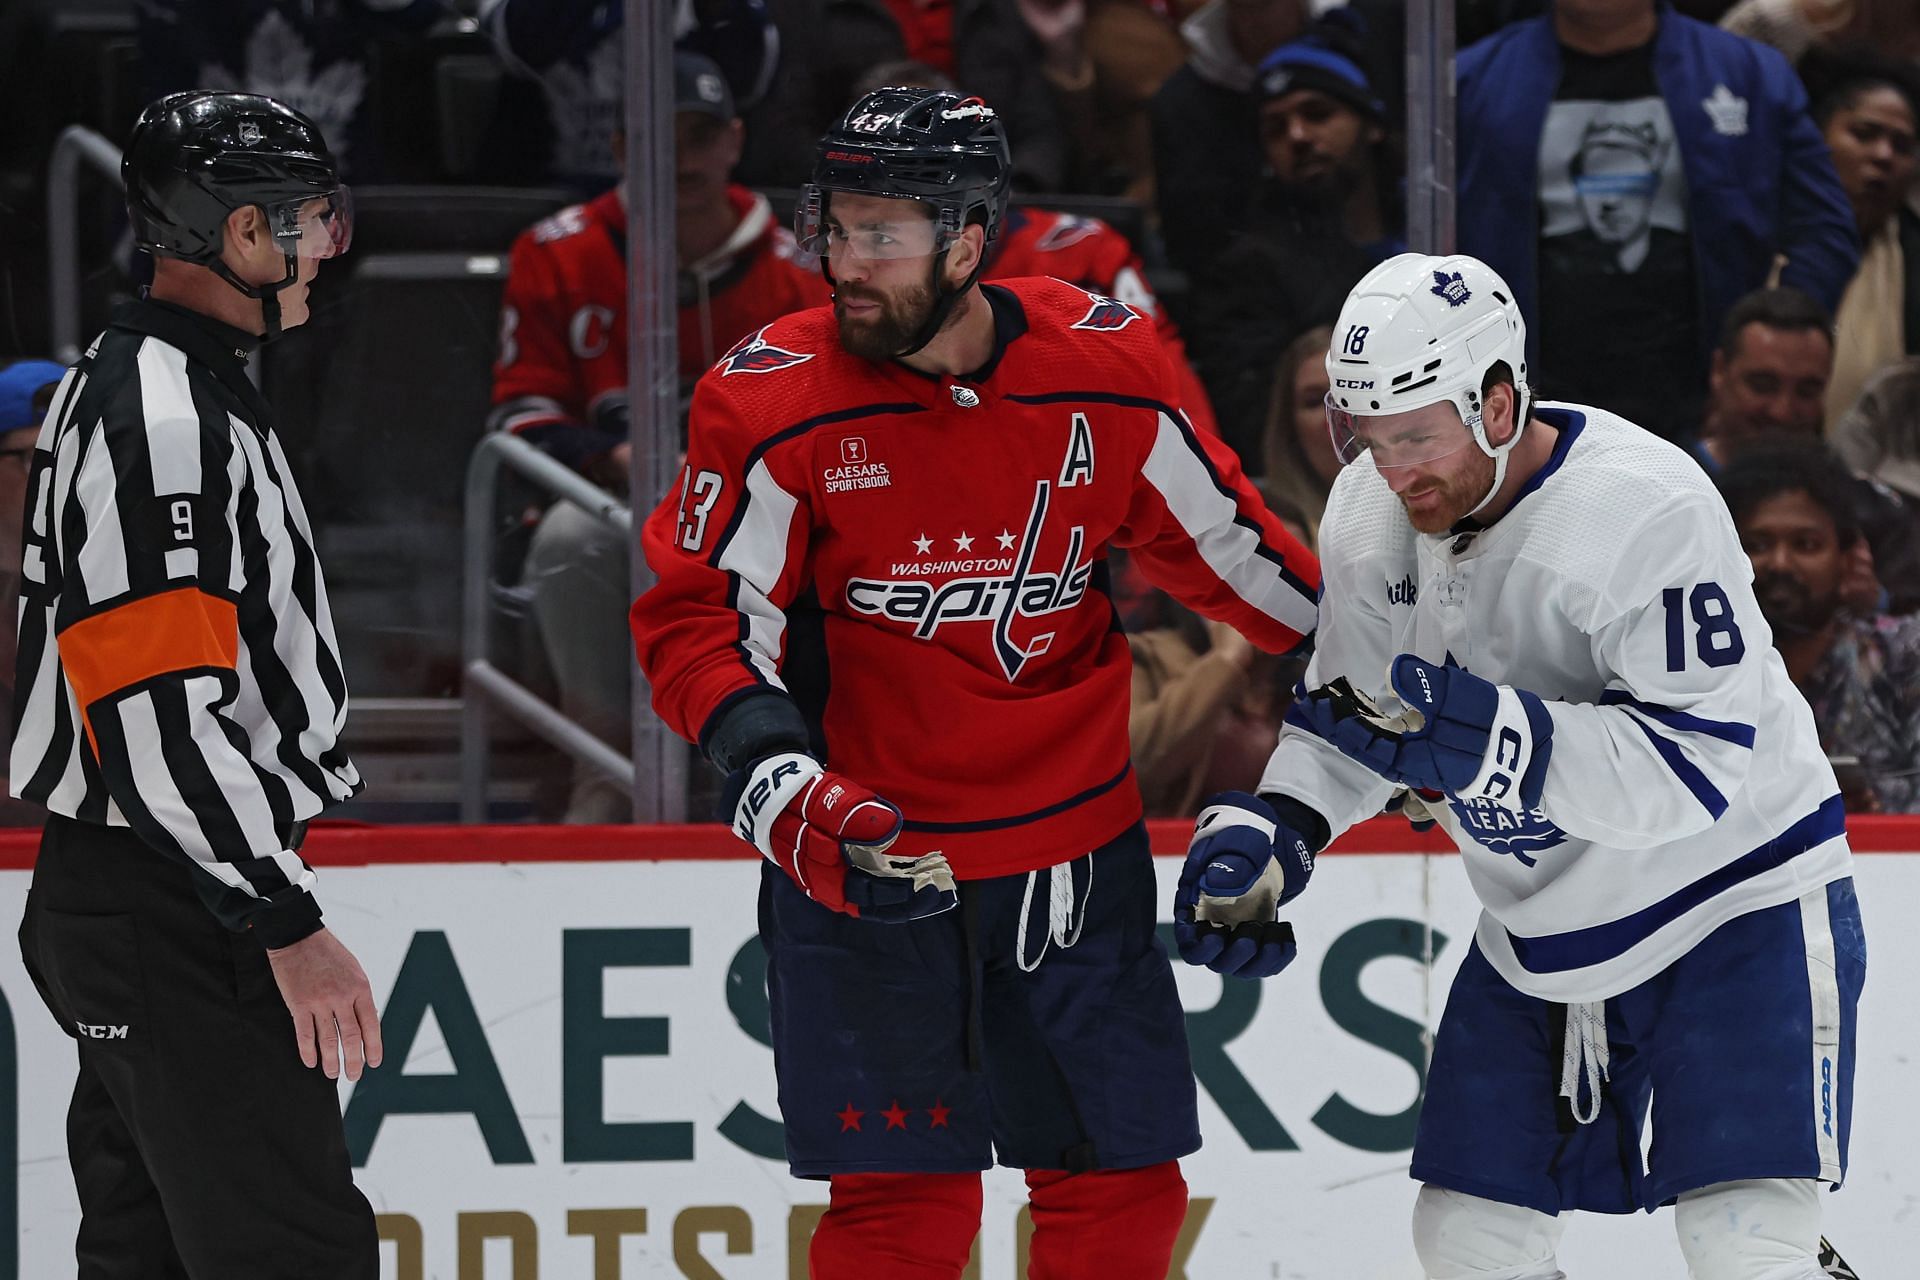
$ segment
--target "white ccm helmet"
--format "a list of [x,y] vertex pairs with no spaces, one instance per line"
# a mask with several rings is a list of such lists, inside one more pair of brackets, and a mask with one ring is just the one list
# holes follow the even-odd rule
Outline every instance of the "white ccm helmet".
[[[1492,487],[1469,514],[1478,513],[1504,482],[1508,453],[1521,437],[1531,406],[1527,378],[1524,321],[1507,284],[1485,263],[1466,255],[1440,257],[1405,252],[1378,265],[1352,289],[1339,315],[1326,361],[1329,378],[1328,415],[1336,452],[1345,464],[1370,447],[1353,419],[1406,412],[1442,401],[1452,402],[1479,449],[1497,463]],[[1481,412],[1481,388],[1489,368],[1502,361],[1511,373],[1516,393],[1515,430],[1505,443],[1496,447],[1487,440]],[[1406,458],[1397,466],[1432,460],[1432,456]]]

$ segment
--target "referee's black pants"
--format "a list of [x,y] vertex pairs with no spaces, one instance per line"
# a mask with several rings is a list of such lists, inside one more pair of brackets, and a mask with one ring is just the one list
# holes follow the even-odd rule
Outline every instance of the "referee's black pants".
[[68,1115],[68,1147],[82,1212],[77,1244],[78,1280],[378,1280],[378,1246],[371,1207],[352,1181],[335,1084],[299,1061],[292,1024],[262,947],[251,938],[230,933],[201,903],[187,870],[129,832],[52,816],[45,828],[20,935],[26,967],[57,1022],[79,1045],[79,1074]]

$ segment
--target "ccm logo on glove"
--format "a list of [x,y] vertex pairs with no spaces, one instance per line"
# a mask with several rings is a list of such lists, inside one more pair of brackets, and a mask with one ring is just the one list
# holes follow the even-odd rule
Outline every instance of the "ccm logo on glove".
[[1500,731],[1494,754],[1495,771],[1491,772],[1480,796],[1492,800],[1502,800],[1512,788],[1511,771],[1517,771],[1522,757],[1522,741],[1519,733],[1509,727],[1503,727]]

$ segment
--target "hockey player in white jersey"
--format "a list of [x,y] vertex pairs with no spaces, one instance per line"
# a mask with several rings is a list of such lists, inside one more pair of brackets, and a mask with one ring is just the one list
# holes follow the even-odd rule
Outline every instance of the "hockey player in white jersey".
[[[1324,584],[1316,654],[1256,797],[1230,792],[1203,811],[1175,902],[1182,955],[1226,973],[1272,973],[1292,956],[1291,930],[1272,919],[1330,839],[1406,792],[1451,833],[1484,910],[1441,1019],[1413,1156],[1415,1250],[1432,1280],[1559,1280],[1555,1247],[1567,1210],[1626,1212],[1673,1204],[1681,1249],[1694,1280],[1818,1280],[1819,1185],[1841,1183],[1848,1153],[1855,1013],[1866,958],[1838,787],[1751,592],[1751,571],[1726,510],[1702,470],[1677,448],[1601,409],[1533,400],[1526,378],[1524,323],[1502,279],[1477,259],[1404,254],[1378,266],[1348,296],[1328,357],[1330,422],[1344,461],[1321,531]],[[1640,1138],[1650,1105],[1652,1146],[1643,1160]]]

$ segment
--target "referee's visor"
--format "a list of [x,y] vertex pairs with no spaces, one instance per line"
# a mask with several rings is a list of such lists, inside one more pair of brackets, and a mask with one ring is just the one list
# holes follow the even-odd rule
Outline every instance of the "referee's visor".
[[302,258],[321,259],[339,256],[347,252],[352,239],[353,209],[350,189],[345,184],[318,195],[264,206],[271,231],[286,253]]

